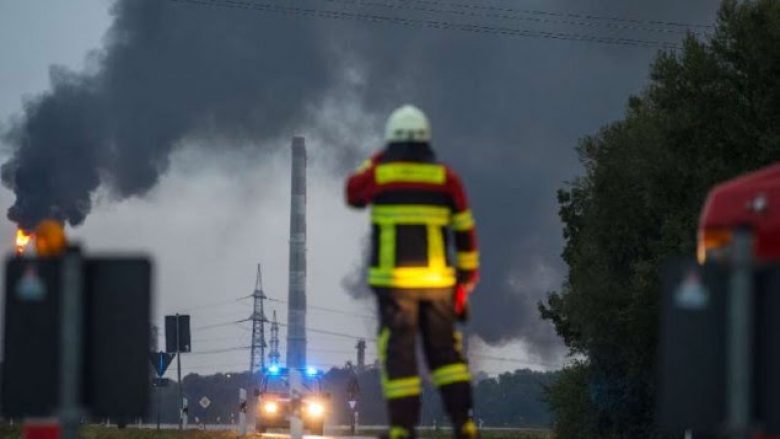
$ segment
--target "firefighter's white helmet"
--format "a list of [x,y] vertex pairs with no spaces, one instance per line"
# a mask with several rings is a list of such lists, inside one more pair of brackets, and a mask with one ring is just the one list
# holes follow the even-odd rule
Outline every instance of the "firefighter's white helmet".
[[425,114],[419,109],[412,105],[405,105],[393,111],[388,120],[386,127],[386,143],[407,142],[426,143],[430,141],[431,135],[430,124]]

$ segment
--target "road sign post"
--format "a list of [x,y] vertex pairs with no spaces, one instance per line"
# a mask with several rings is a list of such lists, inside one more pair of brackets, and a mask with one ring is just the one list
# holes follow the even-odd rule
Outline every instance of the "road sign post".
[[352,413],[350,425],[350,432],[353,436],[356,434],[358,414],[357,407],[357,400],[352,399],[347,402]]
[[206,411],[211,404],[211,400],[206,396],[204,396],[199,400],[199,404],[203,409],[204,410],[203,417],[203,430],[206,430],[206,424],[207,416]]
[[184,426],[184,422],[182,417],[184,412],[183,399],[183,392],[181,374],[181,353],[191,352],[190,341],[190,315],[182,315],[178,314],[165,316],[166,338],[166,351],[170,353],[177,353],[177,372],[179,411],[179,431],[183,430]]
[[[352,435],[356,434],[358,422],[358,411],[357,407],[360,388],[357,377],[353,370],[353,373],[348,383],[347,388],[348,404],[352,413],[350,425],[350,430]],[[365,343],[363,343],[363,348],[365,347]]]
[[154,381],[153,384],[156,389],[155,392],[157,396],[156,409],[156,430],[160,432],[161,405],[161,392],[160,388],[167,386],[168,383],[166,379],[162,378],[171,362],[175,354],[160,351],[158,352],[151,352],[149,355],[150,361],[154,367],[157,377]]
[[188,410],[189,412],[188,404],[188,400],[185,396],[182,400],[182,404],[183,408],[181,413],[181,417],[183,426],[183,429],[186,429],[188,424]]
[[733,268],[731,272],[727,328],[727,399],[727,416],[730,434],[735,439],[750,439],[752,418],[752,357],[753,335],[752,331],[753,319],[753,272],[751,252],[753,243],[752,235],[748,230],[740,228],[735,231],[733,247]]
[[246,414],[247,408],[247,390],[243,388],[239,388],[239,432],[241,436],[245,436],[247,433],[247,421]]
[[81,413],[80,403],[81,399],[82,358],[83,340],[83,279],[82,256],[78,250],[69,249],[62,258],[62,276],[61,341],[62,350],[60,357],[60,411],[63,439],[77,439]]

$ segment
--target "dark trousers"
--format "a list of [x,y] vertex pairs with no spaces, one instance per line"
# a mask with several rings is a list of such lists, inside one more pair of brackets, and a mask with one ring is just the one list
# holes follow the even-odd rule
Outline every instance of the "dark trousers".
[[[378,340],[379,357],[382,364],[382,382],[384,394],[387,401],[391,428],[390,435],[391,439],[415,437],[414,428],[419,422],[421,403],[420,397],[422,386],[416,359],[416,345],[418,332],[422,340],[422,346],[433,383],[439,389],[446,410],[455,428],[456,437],[476,437],[476,432],[471,419],[473,404],[469,370],[463,353],[461,336],[454,326],[456,321],[450,293],[431,298],[420,298],[412,291],[404,290],[396,291],[374,288],[378,298],[380,317],[380,332]],[[457,434],[466,429],[466,435]]]

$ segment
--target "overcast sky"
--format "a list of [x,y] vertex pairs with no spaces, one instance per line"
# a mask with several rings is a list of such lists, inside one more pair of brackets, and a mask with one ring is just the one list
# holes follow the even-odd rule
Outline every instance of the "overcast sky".
[[[249,324],[214,326],[248,317],[252,302],[234,299],[249,295],[254,288],[256,264],[262,263],[265,292],[274,298],[286,299],[289,217],[289,139],[294,135],[306,135],[310,155],[308,209],[309,305],[345,310],[349,315],[310,309],[307,320],[312,328],[372,338],[376,330],[372,301],[354,299],[343,282],[359,268],[363,236],[367,233],[367,216],[342,207],[343,172],[381,145],[381,132],[387,111],[409,100],[419,101],[431,114],[437,150],[461,172],[474,202],[487,262],[496,254],[494,265],[503,268],[485,273],[500,275],[517,311],[501,309],[501,302],[491,303],[491,291],[478,290],[474,325],[483,337],[471,340],[477,368],[492,374],[522,367],[545,369],[561,366],[565,352],[548,325],[536,322],[534,304],[559,286],[565,271],[559,257],[562,242],[554,192],[579,172],[574,149],[579,138],[620,117],[630,94],[641,91],[655,50],[641,47],[424,29],[409,30],[397,25],[320,21],[304,17],[269,17],[243,10],[241,19],[252,25],[285,28],[333,37],[324,65],[338,65],[336,78],[310,98],[304,93],[297,97],[303,115],[286,119],[284,129],[263,136],[243,135],[192,135],[193,128],[171,148],[169,165],[147,192],[129,196],[103,186],[92,194],[94,209],[82,225],[69,232],[91,251],[147,252],[155,258],[155,319],[160,324],[164,315],[183,311],[192,315],[194,353],[183,359],[184,372],[239,371],[248,367],[249,352],[245,349],[210,355],[207,351],[249,346]],[[6,130],[22,117],[24,103],[50,88],[49,67],[59,64],[79,73],[97,68],[90,52],[101,49],[112,20],[109,0],[0,0],[0,129]],[[647,31],[651,21],[711,23],[717,6],[711,1],[679,2],[474,0],[472,6],[525,8],[562,14],[540,16],[548,21],[531,23],[540,31],[574,32],[568,27],[582,15],[637,18],[645,24],[604,20],[597,26],[576,26],[579,34],[612,35],[617,24],[623,38],[679,41],[681,34]],[[354,339],[311,332],[309,336],[310,363],[326,367],[354,359]],[[492,307],[524,323],[496,319],[496,324],[512,327],[504,333],[490,325]],[[197,6],[169,2],[165,14],[198,14]],[[2,217],[0,231],[10,252],[15,225]],[[258,57],[269,51],[272,64],[293,53],[275,51],[257,41]],[[204,17],[229,23],[234,12],[212,8]],[[0,211],[14,203],[14,193],[0,188]],[[276,310],[282,323],[287,320],[283,304],[267,303],[267,310]],[[9,157],[12,145],[6,143],[0,160]],[[369,361],[375,359],[375,347],[369,343]],[[493,356],[522,360],[506,361],[486,358]],[[467,4],[453,1],[455,11]]]

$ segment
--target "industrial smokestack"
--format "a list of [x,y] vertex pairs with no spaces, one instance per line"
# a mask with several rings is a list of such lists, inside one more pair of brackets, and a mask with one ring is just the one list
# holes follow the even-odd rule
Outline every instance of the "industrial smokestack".
[[291,206],[289,253],[288,331],[287,336],[287,366],[293,368],[301,368],[306,367],[306,165],[307,157],[304,137],[293,137],[292,147]]

